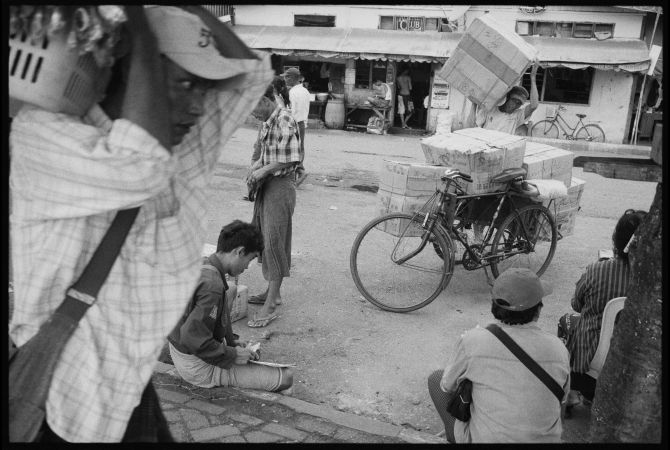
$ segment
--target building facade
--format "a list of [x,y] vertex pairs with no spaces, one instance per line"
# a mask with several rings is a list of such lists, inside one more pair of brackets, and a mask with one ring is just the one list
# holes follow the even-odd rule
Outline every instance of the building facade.
[[[330,92],[343,96],[347,105],[360,104],[373,93],[372,84],[376,78],[386,82],[395,90],[397,75],[406,68],[410,70],[413,85],[412,100],[417,110],[410,123],[413,127],[433,130],[438,117],[450,114],[454,130],[461,126],[470,104],[462,94],[435,75],[456,47],[467,27],[479,16],[489,13],[504,27],[516,32],[537,48],[542,67],[537,74],[540,106],[530,119],[537,121],[552,113],[559,104],[567,108],[563,115],[571,126],[577,123],[576,113],[587,115],[586,121],[598,123],[605,131],[608,142],[621,143],[628,139],[635,112],[634,102],[640,79],[649,67],[649,48],[643,39],[647,24],[645,11],[603,6],[561,6],[529,7],[506,5],[406,5],[235,5],[234,10],[234,30],[252,48],[272,52],[274,69],[279,73],[289,66],[299,67],[313,92]],[[395,95],[390,115],[397,121]],[[529,87],[529,75],[525,74],[521,84]],[[428,110],[422,109],[427,97]]]

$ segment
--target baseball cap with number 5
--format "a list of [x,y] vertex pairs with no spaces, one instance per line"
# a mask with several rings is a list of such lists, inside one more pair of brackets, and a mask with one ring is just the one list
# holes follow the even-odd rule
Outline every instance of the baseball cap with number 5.
[[202,78],[213,80],[221,80],[234,77],[246,72],[246,65],[241,62],[245,60],[226,58],[220,54],[211,31],[198,16],[178,7],[166,6],[149,6],[144,9],[149,25],[157,40],[159,51],[187,71]]

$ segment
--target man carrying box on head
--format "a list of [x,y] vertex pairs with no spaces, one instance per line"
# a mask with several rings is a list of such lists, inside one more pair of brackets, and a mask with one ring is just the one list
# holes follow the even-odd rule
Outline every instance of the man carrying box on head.
[[[268,57],[261,60],[224,24],[200,6],[172,7],[125,6],[127,20],[126,51],[119,54],[103,99],[80,117],[25,106],[14,119],[10,136],[12,201],[11,230],[15,304],[9,330],[11,339],[20,347],[33,337],[59,306],[67,293],[90,305],[65,345],[53,373],[46,402],[42,442],[152,442],[173,441],[150,379],[165,339],[182,315],[198,279],[209,205],[206,191],[225,142],[254,107],[272,76]],[[94,303],[69,288],[79,277],[118,211],[140,207],[128,235]]]
[[514,134],[517,128],[523,124],[532,114],[539,105],[539,97],[536,84],[536,75],[539,64],[535,62],[531,71],[531,82],[530,103],[522,108],[522,105],[529,100],[529,95],[527,90],[521,86],[515,86],[510,89],[503,104],[488,111],[478,107],[473,103],[470,113],[466,122],[466,128],[479,127]]

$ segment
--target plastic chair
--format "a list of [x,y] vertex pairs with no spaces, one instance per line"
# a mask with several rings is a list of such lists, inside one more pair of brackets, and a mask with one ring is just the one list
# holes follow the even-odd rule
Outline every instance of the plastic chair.
[[599,341],[595,354],[590,364],[587,374],[597,380],[601,371],[608,353],[615,323],[616,316],[623,308],[626,297],[619,297],[609,300],[603,312]]

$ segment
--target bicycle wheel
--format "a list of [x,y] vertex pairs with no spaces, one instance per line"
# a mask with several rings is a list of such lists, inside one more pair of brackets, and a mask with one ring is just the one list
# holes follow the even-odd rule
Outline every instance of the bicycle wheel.
[[599,125],[593,124],[588,124],[581,127],[577,132],[575,138],[578,140],[583,140],[595,142],[605,142],[605,133]]
[[[409,312],[425,306],[435,299],[447,285],[453,273],[453,253],[450,238],[438,226],[430,233],[421,226],[423,216],[398,213],[392,213],[377,218],[368,223],[358,234],[353,244],[350,255],[350,270],[357,288],[366,299],[381,309],[394,312]],[[438,255],[433,246],[433,242],[438,245],[441,253],[448,256],[443,259]]]
[[531,136],[533,137],[550,138],[554,139],[558,138],[559,132],[558,128],[554,122],[550,120],[541,120],[536,123],[531,129]]
[[490,263],[493,276],[497,278],[499,274],[512,267],[528,268],[540,276],[545,272],[553,257],[556,248],[557,234],[555,222],[548,209],[541,204],[524,206],[506,217],[498,229],[491,248],[492,255],[501,255]]

